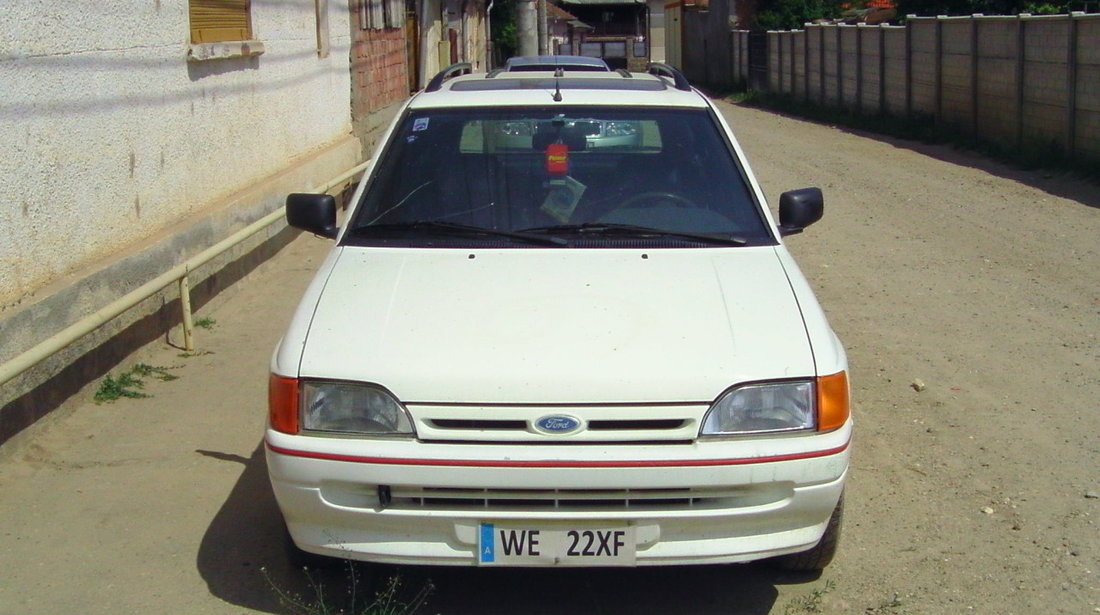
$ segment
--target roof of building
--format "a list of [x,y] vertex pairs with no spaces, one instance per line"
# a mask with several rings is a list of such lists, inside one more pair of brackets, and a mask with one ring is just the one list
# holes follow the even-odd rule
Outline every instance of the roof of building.
[[646,4],[646,0],[558,0],[560,3],[568,5],[623,5]]
[[576,20],[578,18],[559,6],[549,2],[546,3],[548,20],[549,19],[560,21],[565,21]]

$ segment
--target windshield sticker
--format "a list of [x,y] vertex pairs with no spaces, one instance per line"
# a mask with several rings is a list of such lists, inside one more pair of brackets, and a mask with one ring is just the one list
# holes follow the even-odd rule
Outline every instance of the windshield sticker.
[[413,132],[417,132],[427,130],[428,126],[429,126],[430,118],[425,117],[421,117],[414,120],[413,129],[412,127]]
[[543,212],[564,224],[569,222],[586,189],[585,185],[568,176],[563,179],[551,179],[549,192],[540,208]]
[[418,137],[415,135],[411,135],[405,138],[407,143],[412,143],[416,141]]

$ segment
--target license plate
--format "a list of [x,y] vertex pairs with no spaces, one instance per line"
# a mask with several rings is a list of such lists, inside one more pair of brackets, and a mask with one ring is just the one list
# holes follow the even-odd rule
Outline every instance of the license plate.
[[624,526],[536,527],[482,523],[480,527],[478,565],[529,566],[634,566],[636,545],[634,526]]

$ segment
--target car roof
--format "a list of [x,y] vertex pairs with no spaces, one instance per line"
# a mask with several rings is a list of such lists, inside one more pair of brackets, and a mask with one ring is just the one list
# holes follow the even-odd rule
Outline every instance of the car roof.
[[506,62],[505,71],[552,70],[557,67],[596,71],[607,71],[611,70],[605,61],[599,58],[569,55],[542,55],[538,56],[521,56],[509,58]]
[[432,108],[494,106],[538,106],[565,105],[638,107],[645,106],[707,108],[707,100],[690,86],[680,72],[663,65],[656,65],[668,70],[655,70],[659,74],[622,71],[598,72],[581,70],[571,71],[566,67],[557,70],[509,72],[499,70],[487,73],[450,76],[447,71],[462,72],[464,65],[455,65],[436,76],[424,91],[413,97],[409,104],[410,109]]

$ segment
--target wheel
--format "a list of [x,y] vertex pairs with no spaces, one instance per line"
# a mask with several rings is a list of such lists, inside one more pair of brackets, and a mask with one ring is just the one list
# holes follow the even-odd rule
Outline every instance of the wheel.
[[777,557],[771,560],[772,565],[782,570],[803,572],[810,571],[819,571],[825,568],[833,559],[837,550],[841,531],[843,511],[843,494],[830,517],[827,527],[822,537],[815,546],[805,551]]
[[656,206],[663,202],[671,202],[677,206],[681,207],[698,208],[697,204],[683,196],[671,192],[657,191],[647,191],[632,196],[624,200],[618,207],[623,208],[645,204],[652,206]]

